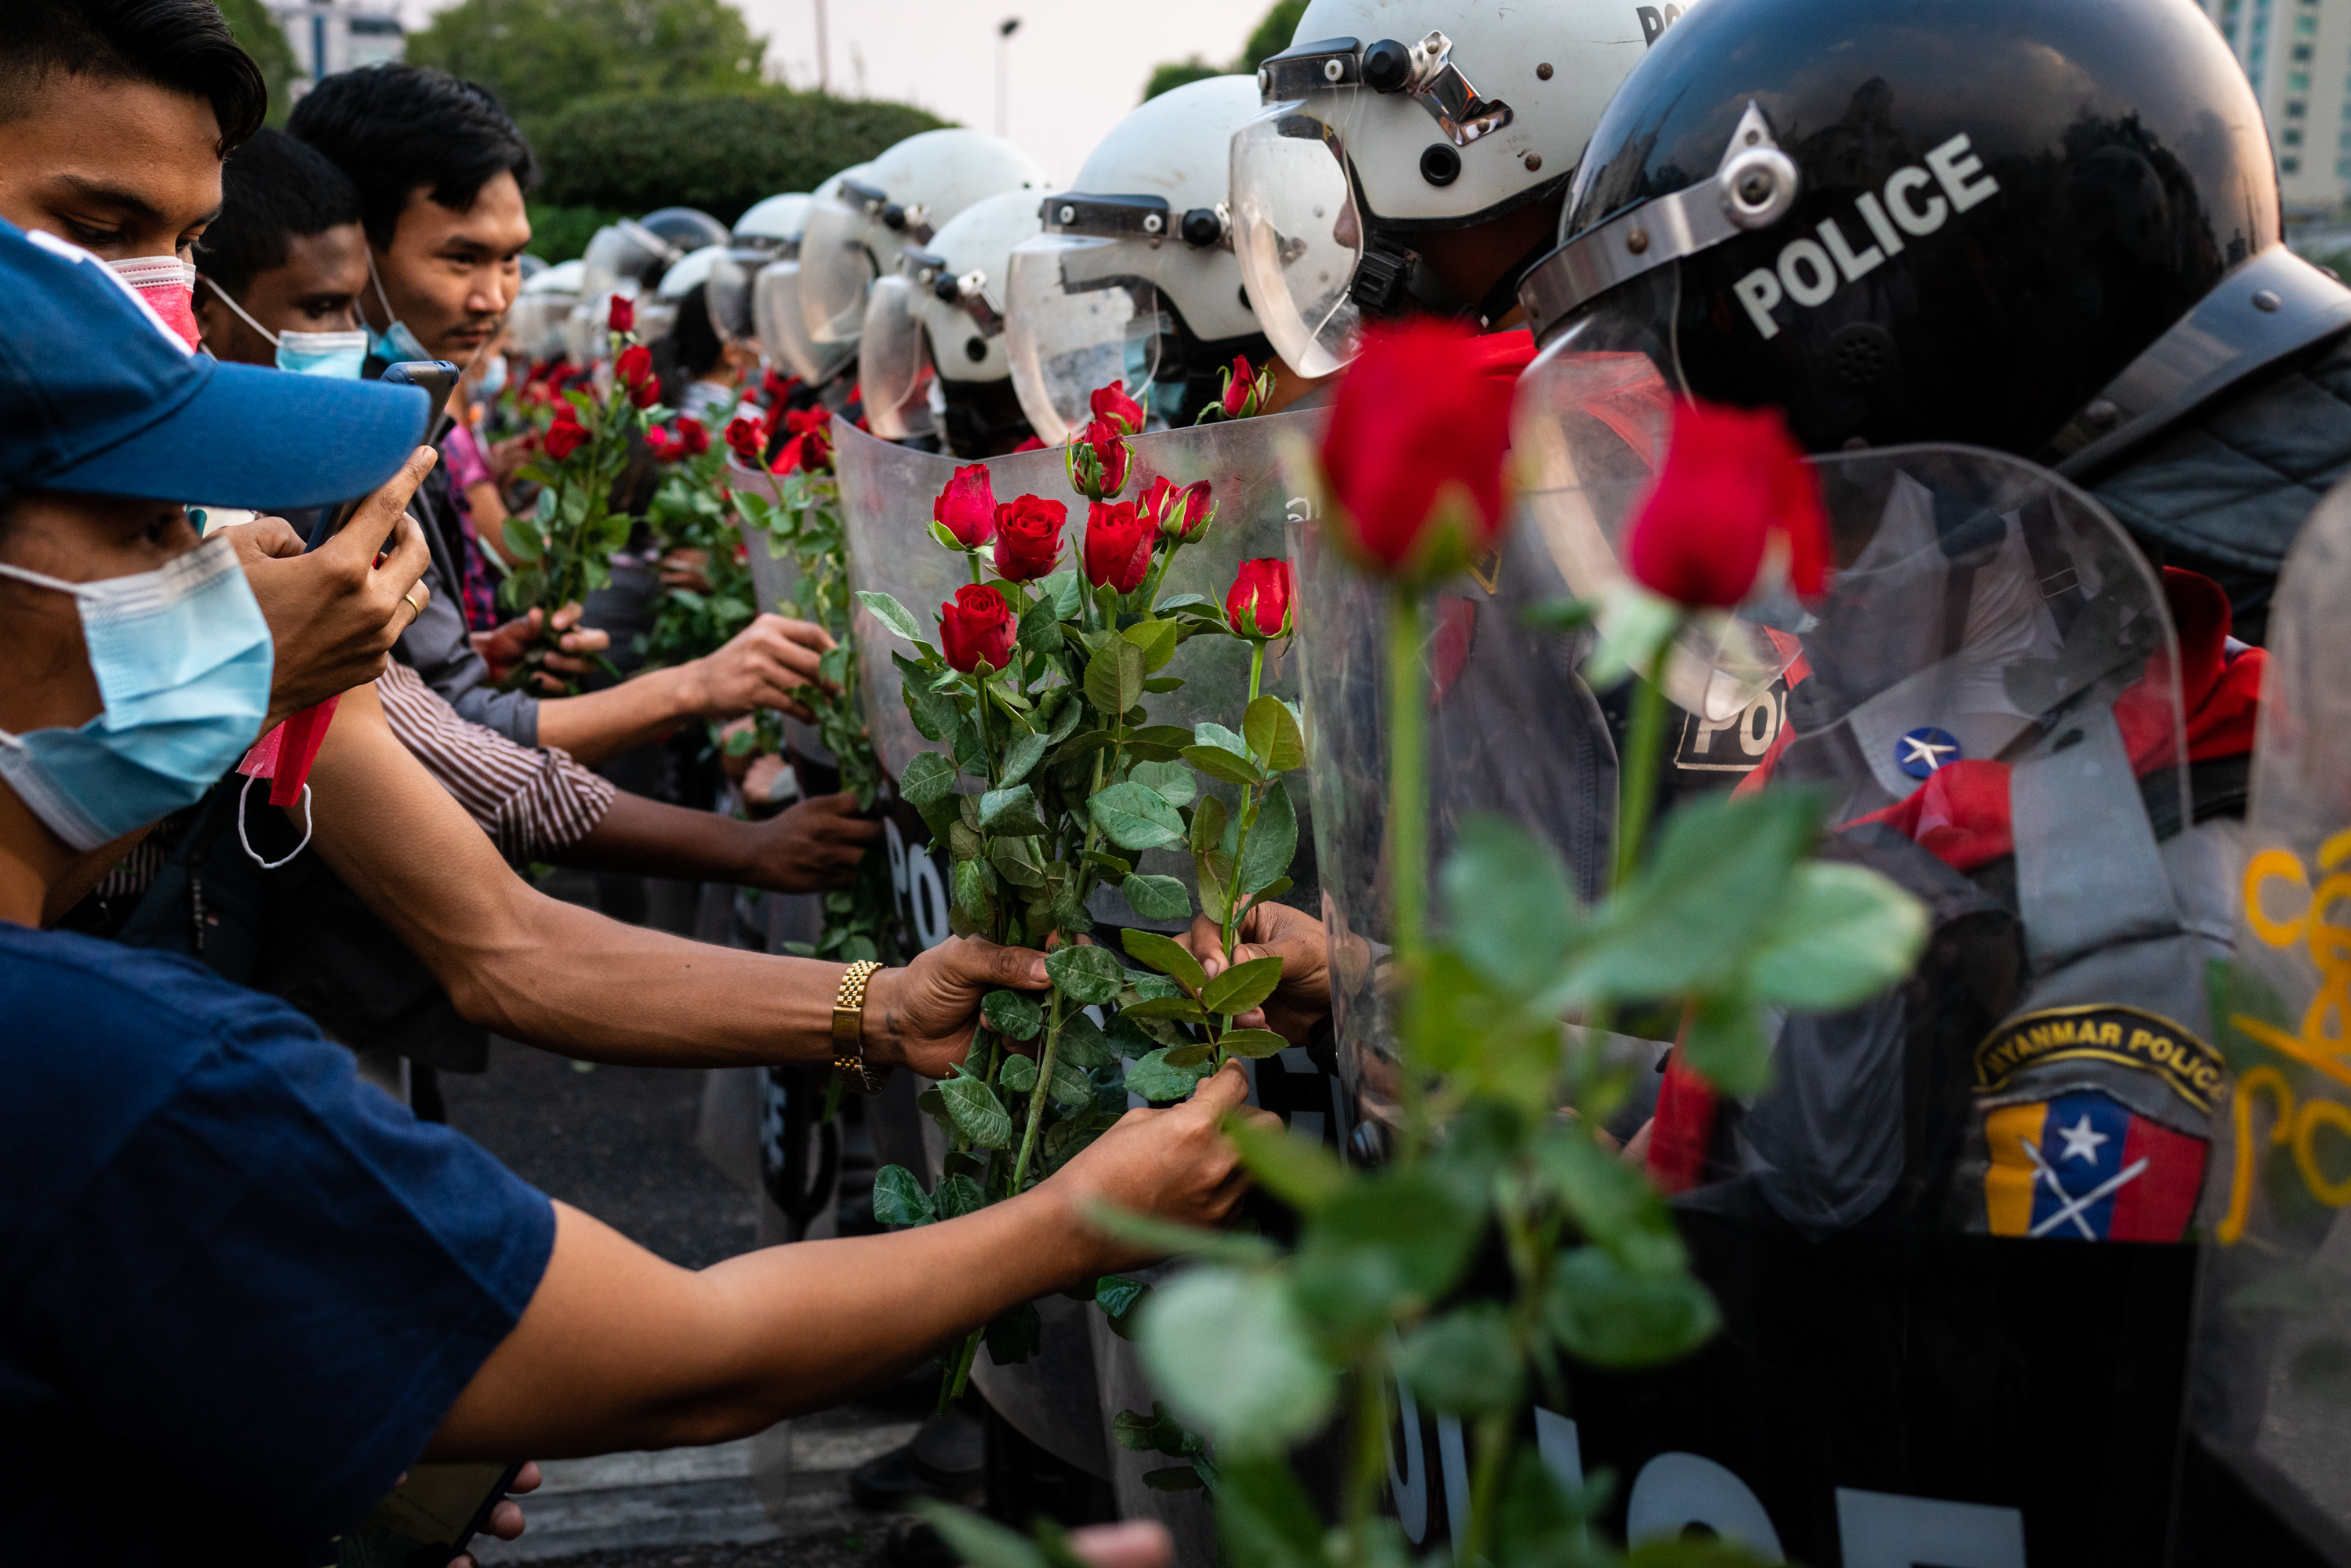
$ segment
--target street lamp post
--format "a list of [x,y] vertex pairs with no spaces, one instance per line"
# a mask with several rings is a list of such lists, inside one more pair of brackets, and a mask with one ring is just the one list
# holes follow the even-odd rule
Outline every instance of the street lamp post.
[[997,48],[997,133],[1000,138],[1008,135],[1008,40],[1020,26],[1020,18],[1007,17],[998,25],[998,42]]

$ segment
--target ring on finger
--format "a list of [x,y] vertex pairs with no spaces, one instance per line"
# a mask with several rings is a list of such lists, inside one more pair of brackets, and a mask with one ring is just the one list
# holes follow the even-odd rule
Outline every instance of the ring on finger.
[[402,596],[402,601],[410,606],[417,617],[421,617],[425,606],[425,600],[423,596],[428,591],[421,581],[413,585]]

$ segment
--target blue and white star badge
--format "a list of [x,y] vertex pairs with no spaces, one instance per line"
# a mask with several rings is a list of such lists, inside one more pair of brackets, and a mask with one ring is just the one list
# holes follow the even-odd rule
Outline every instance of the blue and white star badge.
[[1932,727],[1920,727],[1905,733],[1897,741],[1896,761],[1902,772],[1912,779],[1926,779],[1944,766],[1961,759],[1961,747],[1956,737],[1945,730]]

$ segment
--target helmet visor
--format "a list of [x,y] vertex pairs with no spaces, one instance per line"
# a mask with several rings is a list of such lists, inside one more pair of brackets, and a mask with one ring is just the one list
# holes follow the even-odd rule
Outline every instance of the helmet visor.
[[1343,131],[1356,96],[1352,88],[1271,108],[1234,134],[1230,167],[1234,245],[1251,306],[1276,351],[1292,369],[1310,379],[1329,375],[1355,357],[1362,317],[1350,291],[1364,244],[1364,227],[1345,161]]
[[1012,250],[1008,267],[1007,346],[1016,392],[1038,439],[1057,445],[1091,418],[1091,393],[1113,382],[1142,402],[1158,369],[1161,336],[1169,329],[1155,283],[1156,253],[1125,239],[1053,234],[1031,238]]
[[860,395],[872,432],[886,440],[900,440],[929,432],[928,394],[933,371],[921,319],[916,285],[904,276],[878,279],[871,292],[859,343]]
[[752,302],[752,282],[757,270],[768,257],[765,252],[736,247],[715,257],[705,286],[705,298],[711,325],[723,342],[752,339],[757,334]]
[[870,244],[875,225],[863,209],[833,196],[815,204],[800,252],[802,271],[799,290],[802,322],[810,340],[820,344],[854,343],[862,326],[866,298],[879,270]]
[[582,297],[588,298],[616,289],[626,292],[629,286],[654,283],[666,267],[683,257],[684,252],[633,220],[626,219],[596,231],[583,256]]
[[[1682,379],[1671,350],[1671,322],[1677,295],[1678,269],[1670,266],[1627,283],[1566,324],[1521,378],[1514,410],[1514,445],[1529,466],[1528,517],[1548,554],[1575,595],[1593,600],[1605,595],[1625,575],[1620,558],[1623,538],[1664,460]],[[1748,708],[1795,659],[1807,618],[1782,582],[1760,580],[1757,591],[1734,612],[1693,615],[1677,641],[1666,673],[1665,690],[1673,702],[1708,723],[1726,719]]]
[[839,371],[854,351],[853,344],[816,344],[808,335],[799,301],[801,265],[797,259],[770,263],[756,276],[754,289],[754,309],[763,348],[810,386],[820,385]]
[[508,330],[515,346],[535,361],[549,359],[567,353],[567,329],[569,317],[577,303],[576,296],[552,291],[521,294],[508,315]]

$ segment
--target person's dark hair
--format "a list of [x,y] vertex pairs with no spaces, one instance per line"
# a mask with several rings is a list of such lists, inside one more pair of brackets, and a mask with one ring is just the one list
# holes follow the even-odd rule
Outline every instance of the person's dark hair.
[[0,6],[0,124],[34,113],[39,94],[55,77],[76,77],[145,84],[209,101],[220,130],[219,152],[225,157],[259,130],[267,110],[267,85],[258,66],[235,41],[214,0],[5,0]]
[[290,240],[361,220],[360,199],[353,183],[319,152],[283,133],[266,129],[258,132],[230,159],[223,170],[224,204],[220,214],[200,240],[195,259],[204,277],[241,299],[253,277],[286,264]]
[[653,345],[653,357],[664,402],[673,407],[681,406],[685,386],[709,371],[719,362],[724,347],[710,319],[705,285],[696,284],[679,298],[676,320],[669,334]]
[[328,76],[295,105],[287,131],[325,155],[348,174],[359,190],[363,225],[377,247],[389,247],[412,193],[422,186],[438,204],[455,212],[470,211],[483,185],[501,172],[510,172],[526,193],[536,183],[538,165],[523,133],[487,89],[436,69],[391,63]]

